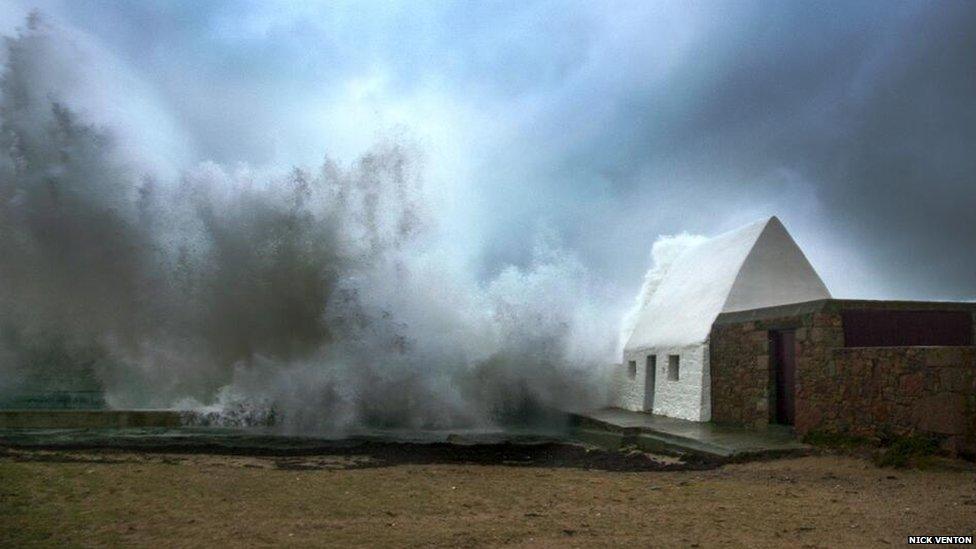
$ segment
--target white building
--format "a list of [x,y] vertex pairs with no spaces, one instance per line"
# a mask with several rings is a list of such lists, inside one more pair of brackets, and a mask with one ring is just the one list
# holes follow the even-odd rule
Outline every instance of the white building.
[[642,411],[694,421],[709,421],[711,414],[708,339],[713,322],[720,313],[830,298],[829,292],[802,252],[776,217],[771,218],[720,235],[686,249],[668,267],[660,283],[647,300],[624,347],[623,362],[616,374],[616,406],[629,410]]

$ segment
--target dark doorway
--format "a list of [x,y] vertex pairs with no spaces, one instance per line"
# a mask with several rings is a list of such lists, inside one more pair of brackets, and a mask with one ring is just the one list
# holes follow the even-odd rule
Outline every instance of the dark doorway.
[[787,425],[794,425],[795,419],[795,395],[796,377],[795,354],[795,334],[793,330],[770,331],[771,386],[770,419],[772,423]]
[[656,372],[656,355],[650,355],[646,357],[645,385],[644,402],[644,411],[653,412]]

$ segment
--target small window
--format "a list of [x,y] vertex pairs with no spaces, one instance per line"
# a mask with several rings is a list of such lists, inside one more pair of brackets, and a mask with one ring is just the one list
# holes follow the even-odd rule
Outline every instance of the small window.
[[673,381],[679,380],[679,375],[680,359],[679,355],[669,355],[668,360],[668,380]]
[[628,376],[630,380],[636,379],[636,374],[637,368],[636,361],[628,361]]
[[646,358],[647,375],[651,376],[655,375],[656,371],[656,355],[648,355]]

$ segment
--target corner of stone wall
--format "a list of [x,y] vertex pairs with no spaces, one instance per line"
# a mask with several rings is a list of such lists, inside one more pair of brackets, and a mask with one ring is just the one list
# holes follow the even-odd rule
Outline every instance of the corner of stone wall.
[[764,428],[768,422],[768,334],[757,320],[739,323],[714,326],[710,335],[709,356],[711,419],[717,422],[738,424],[755,428]]

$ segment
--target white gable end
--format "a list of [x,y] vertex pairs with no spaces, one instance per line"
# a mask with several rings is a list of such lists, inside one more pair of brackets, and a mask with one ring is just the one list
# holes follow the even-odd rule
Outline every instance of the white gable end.
[[771,218],[720,235],[688,249],[676,259],[640,314],[625,349],[636,350],[661,346],[675,347],[704,342],[716,317],[723,312],[806,301],[830,297],[828,290],[798,247],[777,218]]
[[644,305],[624,349],[623,363],[617,379],[617,405],[626,409],[652,411],[658,414],[697,421],[707,421],[710,417],[710,372],[707,340],[713,324],[719,313],[829,298],[829,292],[804,255],[777,218],[774,217],[725,233],[689,248],[676,258]]
[[625,346],[626,351],[661,346],[673,347],[699,343],[706,339],[712,323],[723,307],[740,268],[766,223],[760,222],[718,236],[688,249],[676,259],[638,317],[634,330]]
[[771,217],[741,267],[721,312],[737,311],[830,298],[830,293],[803,253],[776,217]]

